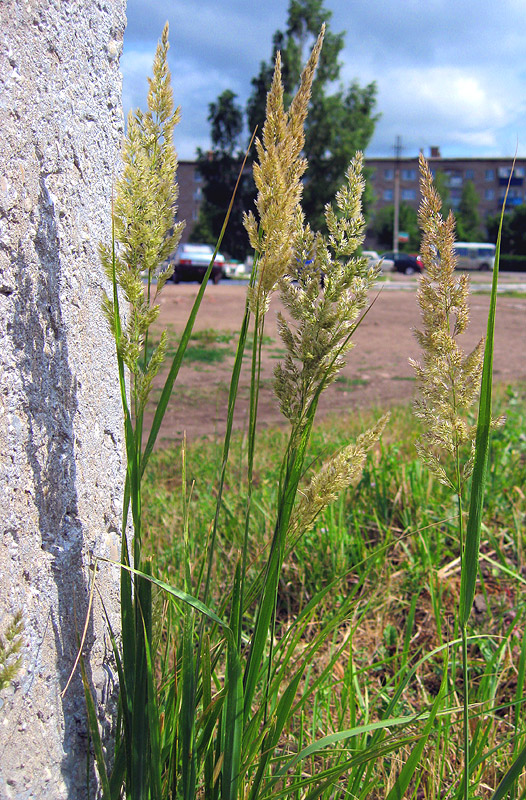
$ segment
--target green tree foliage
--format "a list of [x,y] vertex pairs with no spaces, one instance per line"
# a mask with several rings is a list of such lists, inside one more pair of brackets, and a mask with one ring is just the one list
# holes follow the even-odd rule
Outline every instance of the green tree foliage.
[[446,217],[451,209],[451,199],[449,189],[449,178],[447,174],[441,170],[437,170],[434,175],[433,180],[435,189],[439,196],[442,202],[441,212],[444,218]]
[[[511,211],[507,211],[504,217],[503,224],[501,246],[502,252],[509,255],[522,255],[526,256],[526,205],[521,205],[516,207]],[[500,218],[500,214],[488,216],[486,223],[489,241],[496,242]]]
[[480,241],[482,236],[481,227],[481,219],[478,209],[480,199],[472,181],[467,181],[463,187],[460,204],[456,215],[456,225],[457,239],[460,241],[471,242]]
[[[332,15],[321,0],[290,0],[286,29],[276,31],[273,37],[271,59],[261,63],[259,72],[252,80],[252,92],[247,102],[246,117],[250,134],[257,128],[260,136],[265,115],[266,96],[271,84],[275,54],[281,52],[285,107],[289,104],[298,85],[302,65],[323,24],[327,25],[323,48],[314,81],[305,132],[304,154],[310,164],[304,180],[303,207],[308,220],[314,228],[325,228],[324,207],[342,183],[349,163],[357,150],[364,150],[371,139],[377,118],[373,113],[376,102],[376,86],[373,82],[362,88],[356,81],[345,87],[340,82],[341,65],[339,55],[344,45],[344,33],[334,33],[327,27]],[[192,241],[215,241],[223,222],[242,158],[243,111],[235,101],[236,97],[231,91],[225,91],[210,107],[209,121],[211,125],[212,151],[207,153],[198,150],[198,168],[203,178],[203,201],[198,222],[191,236]],[[253,208],[255,190],[247,167],[247,176],[239,187],[222,248],[236,257],[243,258],[247,252],[247,241],[242,226],[242,209]]]
[[[241,166],[243,153],[243,109],[236,101],[236,96],[231,90],[225,90],[215,102],[210,103],[208,119],[211,129],[212,151],[198,150],[197,168],[203,179],[203,197],[198,220],[190,236],[190,241],[214,244],[218,239],[236,183]],[[222,249],[233,257],[243,260],[247,254],[248,244],[242,221],[242,213],[254,193],[250,176],[248,172],[243,175],[237,192],[228,226],[223,239]]]
[[373,82],[362,88],[356,81],[347,86],[340,83],[341,63],[338,58],[344,46],[344,33],[333,33],[330,29],[331,12],[325,7],[322,0],[290,0],[286,31],[277,30],[273,38],[273,51],[270,61],[261,63],[259,74],[252,80],[253,90],[247,104],[247,116],[250,131],[260,126],[265,117],[266,94],[270,86],[274,59],[277,51],[281,51],[283,65],[282,72],[286,101],[290,99],[297,85],[306,50],[311,47],[323,23],[327,25],[324,44],[313,85],[308,119],[306,124],[304,153],[310,165],[304,184],[303,206],[308,220],[316,228],[324,227],[324,208],[328,198],[332,197],[342,181],[351,158],[357,150],[364,150],[371,139],[377,119],[373,112],[376,104],[376,86]]
[[[420,232],[416,210],[407,204],[401,203],[399,209],[399,230],[409,233],[409,241],[401,245],[400,249],[409,252],[414,252],[418,250],[420,245]],[[374,218],[373,225],[373,229],[377,239],[379,247],[384,250],[390,250],[393,244],[394,212],[394,205],[388,205],[377,211]]]

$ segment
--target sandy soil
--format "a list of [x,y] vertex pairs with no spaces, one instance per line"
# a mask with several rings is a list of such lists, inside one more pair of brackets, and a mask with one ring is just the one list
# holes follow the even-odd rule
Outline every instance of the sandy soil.
[[[416,279],[398,275],[396,286],[383,291],[354,336],[356,344],[338,381],[327,390],[320,403],[319,415],[350,413],[356,408],[373,405],[384,406],[412,398],[414,389],[413,372],[407,361],[410,356],[419,358],[419,349],[410,329],[419,324],[419,312],[415,297]],[[233,336],[230,342],[217,345],[228,353],[221,363],[205,363],[193,360],[183,363],[158,441],[161,446],[180,440],[185,430],[188,438],[220,436],[225,428],[229,380],[237,338]],[[526,297],[503,297],[498,300],[495,346],[495,380],[505,382],[526,378]],[[239,329],[244,311],[245,287],[223,281],[218,286],[208,285],[196,322],[195,331],[208,329],[235,334]],[[262,387],[259,404],[260,426],[279,424],[283,421],[272,393],[273,368],[284,351],[275,326],[279,300],[275,299],[267,316],[265,333],[269,338],[263,349]],[[176,336],[182,332],[199,287],[195,284],[170,285],[163,290],[159,327],[166,327]],[[464,349],[471,348],[485,333],[489,296],[473,294],[471,300],[471,323],[464,338]],[[249,366],[248,357],[243,368],[234,426],[241,429],[246,423],[248,402]],[[158,378],[153,397],[158,394],[161,383]]]

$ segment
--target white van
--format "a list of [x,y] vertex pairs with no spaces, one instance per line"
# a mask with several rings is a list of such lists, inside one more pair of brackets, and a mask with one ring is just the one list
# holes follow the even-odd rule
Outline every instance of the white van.
[[484,271],[485,270],[493,270],[495,254],[495,245],[486,243],[462,242],[456,242],[454,246],[454,251],[456,256],[458,269],[470,270],[473,269]]

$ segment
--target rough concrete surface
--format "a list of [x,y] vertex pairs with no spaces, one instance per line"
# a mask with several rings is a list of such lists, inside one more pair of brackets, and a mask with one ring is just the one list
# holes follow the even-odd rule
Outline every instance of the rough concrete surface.
[[[117,557],[119,550],[120,511],[124,471],[122,425],[114,348],[100,309],[105,282],[97,255],[97,242],[109,239],[112,186],[123,128],[119,63],[125,20],[125,0],[2,0],[0,7],[0,283],[0,636],[18,609],[23,613],[22,667],[14,681],[0,693],[0,798],[86,798],[87,731],[82,686],[77,673],[64,699],[61,695],[76,657],[76,630],[81,631],[86,617],[91,564],[95,556]],[[107,710],[106,698],[114,695],[114,671],[100,602],[96,599],[84,649],[88,674],[102,719]],[[99,566],[97,584],[114,624],[118,627],[118,573],[109,565]]]

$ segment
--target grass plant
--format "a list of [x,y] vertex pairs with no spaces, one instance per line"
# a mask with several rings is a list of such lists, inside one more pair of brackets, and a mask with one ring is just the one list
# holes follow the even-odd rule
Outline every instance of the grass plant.
[[21,612],[17,612],[9,622],[4,632],[0,637],[0,692],[11,684],[20,670],[22,663],[22,658],[20,654],[23,644],[23,621]]
[[[358,254],[363,240],[361,155],[353,159],[334,204],[326,206],[327,235],[312,231],[301,212],[303,128],[324,31],[316,42],[289,110],[285,110],[278,54],[255,166],[256,210],[244,218],[255,259],[228,389],[227,427],[224,442],[183,443],[180,452],[153,449],[183,357],[194,346],[222,354],[231,341],[216,332],[191,333],[207,282],[206,275],[177,348],[170,351],[166,334],[154,341],[149,330],[159,311],[155,302],[170,273],[162,267],[182,231],[174,222],[177,194],[172,133],[176,120],[167,65],[168,31],[165,27],[155,60],[146,113],[137,112],[129,119],[123,174],[116,187],[113,243],[100,251],[114,294],[104,302],[116,345],[125,421],[127,464],[121,555],[121,636],[111,632],[120,690],[114,753],[106,759],[82,658],[88,715],[103,798],[228,800],[441,797],[502,797],[516,785],[526,760],[523,708],[526,648],[522,640],[526,611],[522,598],[525,452],[521,423],[525,405],[513,387],[499,402],[507,402],[508,424],[490,439],[492,326],[495,312],[496,269],[477,423],[472,406],[479,389],[483,344],[465,358],[455,342],[467,322],[467,283],[452,274],[453,220],[442,221],[425,164],[422,218],[427,273],[421,284],[423,366],[415,365],[421,392],[417,430],[406,408],[393,409],[391,419],[379,412],[318,426],[314,421],[320,395],[338,376],[353,347],[352,335],[370,306],[369,294],[378,276]],[[279,317],[280,356],[273,387],[288,428],[258,435],[257,412],[266,315],[273,292],[279,292],[286,312]],[[250,359],[249,425],[244,435],[232,433],[242,359]],[[172,358],[149,431],[144,431],[144,414],[155,375],[168,355]],[[484,485],[490,498],[486,517],[481,516]],[[466,525],[463,495],[472,497]],[[426,466],[412,452],[416,438]]]

